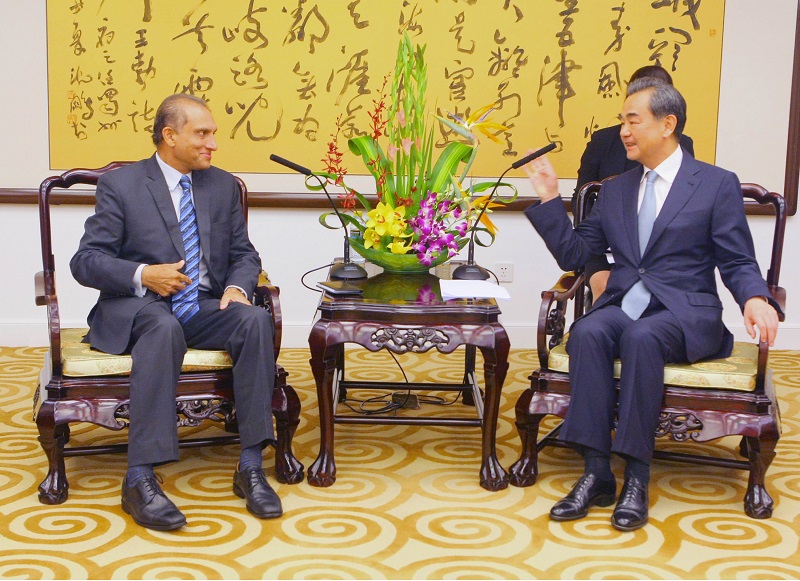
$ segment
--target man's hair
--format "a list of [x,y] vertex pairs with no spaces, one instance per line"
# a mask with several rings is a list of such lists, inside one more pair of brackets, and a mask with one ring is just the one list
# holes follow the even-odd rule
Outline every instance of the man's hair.
[[674,132],[676,137],[680,137],[685,126],[687,108],[685,99],[674,86],[654,77],[642,77],[630,83],[627,89],[627,97],[642,91],[650,90],[649,110],[656,119],[662,119],[668,115],[674,115],[677,121]]
[[638,79],[646,77],[651,77],[659,79],[670,85],[673,85],[673,81],[671,76],[666,69],[657,65],[648,65],[640,68],[635,71],[630,78],[629,82],[632,82]]
[[153,126],[153,133],[152,137],[154,144],[158,147],[163,140],[163,129],[168,126],[179,131],[187,121],[187,117],[182,106],[183,102],[192,102],[208,108],[207,104],[203,99],[192,95],[179,93],[168,96],[160,105],[157,110]]

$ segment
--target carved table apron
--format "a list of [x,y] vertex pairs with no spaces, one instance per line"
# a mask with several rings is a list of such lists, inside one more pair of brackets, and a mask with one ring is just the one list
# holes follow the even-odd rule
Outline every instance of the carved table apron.
[[[509,338],[498,320],[500,311],[495,301],[490,299],[463,299],[442,301],[437,277],[430,275],[392,275],[383,273],[360,283],[364,288],[363,296],[334,296],[324,293],[318,306],[316,319],[309,336],[310,362],[317,388],[320,419],[320,454],[307,472],[310,485],[331,486],[337,477],[333,448],[335,423],[406,424],[469,426],[482,427],[482,462],[480,470],[480,485],[489,491],[507,488],[509,478],[496,457],[496,431],[501,391],[508,367]],[[464,381],[456,384],[346,381],[344,371],[344,343],[355,343],[371,351],[386,349],[394,353],[423,353],[435,348],[442,353],[451,353],[463,344],[466,350]],[[337,415],[335,408],[343,389],[354,388],[401,390],[462,391],[465,404],[475,404],[478,417],[410,417],[379,415],[351,416]],[[480,349],[484,362],[485,397],[478,387],[475,375],[476,349]]]

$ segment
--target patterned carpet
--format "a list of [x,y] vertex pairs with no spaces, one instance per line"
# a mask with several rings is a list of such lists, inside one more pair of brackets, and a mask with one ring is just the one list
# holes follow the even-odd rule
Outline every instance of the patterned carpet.
[[[569,489],[581,472],[581,460],[570,450],[548,449],[540,456],[541,480],[531,488],[488,492],[478,486],[480,441],[478,429],[337,425],[336,433],[337,482],[327,490],[305,484],[275,486],[283,500],[285,515],[279,520],[260,521],[250,516],[231,490],[231,477],[239,451],[233,446],[182,451],[181,462],[160,468],[166,491],[187,516],[190,523],[177,533],[160,533],[137,527],[122,511],[118,497],[126,458],[112,455],[66,459],[71,488],[68,502],[58,506],[39,505],[35,489],[46,473],[46,463],[31,417],[32,396],[44,352],[43,348],[0,348],[0,577],[21,579],[204,578],[648,578],[797,579],[800,569],[800,352],[774,352],[771,359],[781,399],[783,433],[767,481],[776,506],[773,518],[762,522],[746,517],[741,507],[747,479],[744,472],[656,462],[652,472],[650,525],[634,533],[618,533],[608,523],[612,508],[594,509],[586,519],[573,523],[550,522],[548,508]],[[295,454],[307,467],[317,455],[318,419],[307,350],[287,349],[280,356],[303,403],[302,421],[295,438]],[[513,424],[513,406],[536,362],[533,351],[512,351],[498,430],[498,455],[506,468],[517,458],[519,443]],[[459,358],[428,354],[401,358],[411,382],[437,378],[460,379]],[[348,351],[348,376],[375,379],[401,378],[388,354]],[[72,430],[74,442],[120,437],[89,426]],[[717,453],[733,455],[737,441],[719,443]],[[456,401],[447,412],[469,413],[471,409]],[[438,413],[438,408],[425,404],[421,413]]]

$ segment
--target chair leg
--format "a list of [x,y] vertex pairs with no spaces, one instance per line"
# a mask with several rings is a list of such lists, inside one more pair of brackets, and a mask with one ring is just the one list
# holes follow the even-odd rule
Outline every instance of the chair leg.
[[516,419],[515,424],[520,437],[522,447],[519,459],[509,468],[509,482],[516,487],[527,487],[535,483],[538,475],[538,450],[537,441],[540,422],[544,416],[540,414],[530,414],[529,407],[533,392],[531,389],[527,389],[520,396],[515,407]]
[[744,508],[747,515],[756,519],[765,519],[771,517],[773,510],[773,500],[767,492],[765,484],[765,477],[767,470],[775,456],[775,448],[778,440],[777,436],[763,436],[759,438],[753,437],[747,437],[747,448],[750,464],[748,488],[744,500]]
[[300,401],[292,386],[284,384],[276,386],[273,399],[273,412],[276,422],[276,439],[275,466],[276,478],[280,483],[289,484],[296,484],[304,479],[304,467],[293,454],[292,447],[292,439],[299,423],[300,409]]
[[741,456],[745,458],[749,458],[748,444],[747,439],[746,437],[742,437],[739,444],[739,452]]
[[44,402],[39,410],[36,419],[37,427],[39,431],[39,441],[48,459],[48,474],[38,487],[40,503],[49,505],[60,504],[67,500],[69,488],[64,461],[64,447],[69,439],[69,429],[68,424],[55,424],[54,405]]

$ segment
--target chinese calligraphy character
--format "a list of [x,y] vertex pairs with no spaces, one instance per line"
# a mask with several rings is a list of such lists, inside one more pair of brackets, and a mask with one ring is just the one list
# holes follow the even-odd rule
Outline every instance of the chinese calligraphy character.
[[[237,107],[245,112],[235,125],[231,132],[230,137],[232,140],[236,138],[236,134],[241,127],[245,125],[248,138],[252,141],[269,141],[275,138],[280,131],[282,113],[279,113],[275,125],[275,130],[272,135],[255,135],[253,127],[255,121],[250,119],[252,114],[255,118],[254,111],[257,107],[266,111],[270,108],[268,102],[263,96],[261,92],[249,105],[239,102],[234,103]],[[225,110],[229,115],[233,114],[235,108],[226,102]]]
[[612,62],[605,65],[601,68],[600,76],[598,80],[598,85],[597,94],[605,98],[619,97],[622,85],[619,72],[619,66],[617,62]]
[[625,10],[625,3],[623,2],[620,6],[611,8],[613,12],[618,10],[619,14],[616,19],[611,21],[610,25],[614,31],[614,39],[604,52],[604,55],[612,50],[616,52],[621,51],[623,38],[626,32],[630,30],[630,26],[625,26],[623,33],[623,28],[620,23]]
[[[676,72],[678,58],[681,51],[681,45],[689,45],[692,41],[691,35],[686,31],[669,26],[669,31],[682,38],[673,42],[674,49],[671,70]],[[670,44],[666,40],[658,42],[652,38],[647,47],[654,51],[650,56],[650,60],[655,62],[656,65],[662,66],[661,59],[662,53],[660,52]],[[662,28],[655,30],[655,34],[664,34],[667,29]]]
[[558,114],[559,118],[559,127],[565,127],[564,113],[564,105],[567,99],[573,98],[576,94],[570,82],[569,76],[572,71],[582,69],[582,65],[578,65],[572,60],[567,58],[567,53],[566,49],[562,49],[561,54],[561,59],[552,70],[552,76],[545,81],[544,77],[546,68],[551,62],[549,56],[545,57],[544,64],[540,78],[540,84],[537,99],[538,105],[542,104],[541,94],[544,87],[552,83],[555,87],[559,106]]
[[292,13],[294,17],[294,21],[284,40],[284,45],[292,43],[296,41],[304,42],[306,38],[306,34],[310,28],[309,19],[313,16],[321,30],[320,34],[309,33],[309,53],[315,54],[315,44],[323,42],[327,39],[330,31],[330,27],[325,19],[320,13],[317,4],[312,8],[304,18],[303,15],[303,4],[308,0],[300,0],[297,9]]
[[208,47],[203,38],[203,30],[214,28],[214,25],[202,25],[210,13],[206,13],[200,18],[195,26],[172,38],[172,41],[192,33],[196,33],[197,40],[201,47],[201,54],[205,53]]

